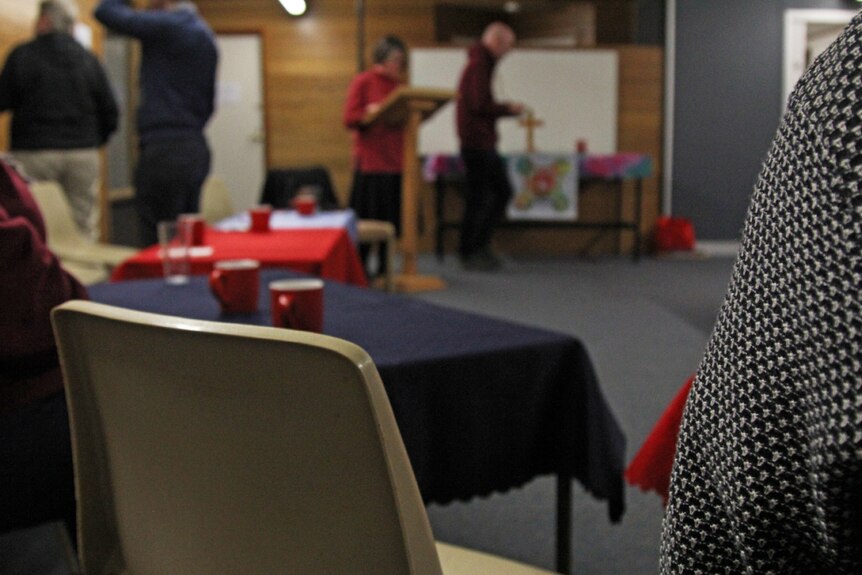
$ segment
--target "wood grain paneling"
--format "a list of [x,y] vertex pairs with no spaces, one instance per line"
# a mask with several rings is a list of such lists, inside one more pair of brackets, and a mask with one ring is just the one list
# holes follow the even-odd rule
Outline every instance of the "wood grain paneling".
[[590,2],[576,2],[562,6],[556,6],[543,10],[527,11],[513,19],[513,26],[519,38],[532,40],[543,39],[572,39],[570,46],[582,48],[595,46],[596,40],[596,9],[594,4]]

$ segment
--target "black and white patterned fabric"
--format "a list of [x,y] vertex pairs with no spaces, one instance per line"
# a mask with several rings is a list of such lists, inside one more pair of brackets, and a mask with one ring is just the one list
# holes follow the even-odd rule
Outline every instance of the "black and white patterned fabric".
[[862,573],[862,315],[860,307],[862,275],[862,20],[858,14],[838,40],[814,62],[797,86],[756,185],[728,293],[690,395],[681,428],[661,546],[661,573],[757,574],[770,573],[827,574]]

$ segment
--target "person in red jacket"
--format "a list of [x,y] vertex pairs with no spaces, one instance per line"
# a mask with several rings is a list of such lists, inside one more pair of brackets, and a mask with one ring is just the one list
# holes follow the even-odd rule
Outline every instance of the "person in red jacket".
[[490,244],[494,229],[505,213],[506,206],[513,193],[503,160],[496,150],[498,138],[496,122],[500,117],[520,115],[524,106],[519,103],[496,101],[491,89],[491,81],[496,63],[514,47],[516,37],[511,28],[500,22],[494,22],[486,28],[480,40],[469,48],[469,59],[460,79],[456,109],[457,127],[463,161],[465,166],[467,186],[459,249],[462,265],[467,269],[491,271],[501,266],[500,259],[491,251]]
[[[359,218],[383,220],[392,223],[400,236],[401,204],[401,191],[403,164],[403,129],[378,122],[370,126],[363,126],[361,120],[368,114],[378,109],[382,101],[401,85],[406,67],[407,49],[403,41],[394,36],[387,36],[378,41],[373,52],[373,67],[355,76],[349,87],[343,113],[343,124],[353,132],[353,149],[354,175],[349,204]],[[368,274],[372,277],[385,272],[386,258],[378,257],[378,270]],[[366,267],[369,254],[369,246],[360,246],[360,254]]]
[[49,313],[53,307],[70,299],[87,299],[85,288],[61,267],[59,259],[47,249],[45,225],[36,203],[24,180],[8,161],[0,156],[0,303],[0,430],[0,532],[32,526],[54,520],[63,520],[74,536],[75,504],[70,434],[61,372]]

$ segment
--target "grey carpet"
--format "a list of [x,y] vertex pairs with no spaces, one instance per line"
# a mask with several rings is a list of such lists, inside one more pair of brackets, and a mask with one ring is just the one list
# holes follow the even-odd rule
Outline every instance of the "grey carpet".
[[[669,401],[698,364],[723,298],[732,267],[732,259],[644,259],[636,265],[625,259],[510,259],[502,271],[492,274],[461,271],[451,256],[442,265],[431,259],[423,259],[422,271],[439,275],[448,282],[448,290],[416,296],[432,302],[555,330],[578,337],[588,347],[607,399],[628,439],[627,461],[631,459]],[[485,499],[428,508],[436,538],[485,550],[548,568],[554,568],[554,482],[544,477],[516,490]],[[648,574],[657,572],[658,547],[663,509],[659,496],[632,488],[627,491],[627,511],[620,525],[610,525],[604,507],[576,485],[573,506],[572,572],[582,574]]]
[[[644,259],[636,264],[621,258],[593,259],[508,259],[503,270],[492,274],[462,271],[451,256],[441,264],[431,257],[420,258],[420,271],[441,276],[448,284],[448,290],[414,296],[432,302],[575,335],[585,344],[592,357],[605,395],[628,440],[627,461],[631,458],[674,393],[697,367],[731,274],[732,259]],[[554,568],[554,484],[552,478],[540,478],[518,489],[465,503],[429,506],[429,515],[437,539],[470,546],[548,568]],[[620,525],[610,525],[605,506],[575,485],[573,508],[572,573],[584,574],[655,574],[663,506],[658,496],[631,488],[627,492],[627,511]],[[0,575],[64,575],[62,549],[52,529],[40,528],[0,537]]]

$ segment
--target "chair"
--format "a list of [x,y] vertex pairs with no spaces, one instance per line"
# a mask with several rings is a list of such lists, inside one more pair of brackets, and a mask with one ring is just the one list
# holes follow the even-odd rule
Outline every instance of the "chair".
[[394,272],[395,264],[396,235],[395,226],[390,222],[378,220],[359,219],[357,223],[358,243],[363,244],[378,245],[380,257],[386,257],[387,263],[383,280],[383,286],[386,292],[395,292]]
[[[323,210],[339,209],[339,207],[329,171],[325,166],[312,166],[307,167],[272,169],[268,172],[261,197],[261,203],[271,205],[275,208],[290,208],[291,202],[301,187],[306,186],[316,187],[320,190],[319,207]],[[387,257],[386,275],[382,278],[385,291],[394,291],[394,260],[396,245],[395,227],[390,223],[378,220],[365,220],[361,219],[357,221],[358,244],[380,245],[381,257]]]
[[67,260],[61,260],[62,267],[70,274],[74,277],[81,283],[85,285],[90,285],[106,281],[110,278],[110,271],[103,264],[88,264]]
[[55,309],[52,316],[67,388],[76,475],[79,553],[84,573],[188,574],[193,573],[271,573],[434,574],[460,572],[535,575],[546,571],[444,544],[435,545],[413,473],[376,367],[365,351],[346,341],[307,332],[183,319],[128,310],[85,301],[72,301]]
[[230,216],[235,213],[234,205],[231,197],[223,179],[219,176],[215,175],[210,175],[205,181],[202,188],[200,209],[201,213],[208,224],[212,224]]
[[276,208],[287,208],[291,206],[291,202],[301,188],[306,186],[319,188],[318,205],[321,210],[328,210],[339,209],[339,205],[328,169],[324,166],[314,166],[272,169],[268,171],[262,192],[260,204],[269,204]]
[[49,181],[29,182],[30,190],[37,202],[42,213],[46,227],[48,246],[73,273],[80,269],[89,279],[91,274],[104,274],[106,277],[109,271],[136,253],[137,249],[129,247],[91,241],[83,236],[74,222],[71,211],[61,187],[55,182]]

